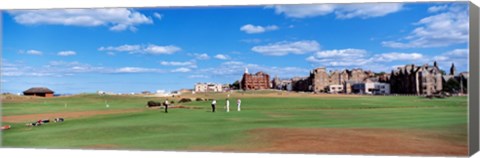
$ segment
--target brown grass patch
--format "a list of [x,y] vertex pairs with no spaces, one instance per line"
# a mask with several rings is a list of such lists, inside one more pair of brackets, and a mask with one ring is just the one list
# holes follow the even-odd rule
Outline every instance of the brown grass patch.
[[241,152],[272,152],[295,153],[324,153],[347,154],[371,154],[394,155],[431,155],[454,156],[467,156],[468,151],[467,142],[450,140],[448,133],[414,130],[378,129],[356,129],[334,128],[266,128],[252,130],[247,132],[250,136],[245,140],[235,145],[200,148],[200,150],[228,151]]
[[144,111],[141,109],[126,109],[122,110],[108,110],[90,111],[70,112],[59,112],[53,113],[33,114],[18,115],[6,116],[2,116],[2,121],[4,122],[19,123],[24,122],[33,121],[41,119],[51,119],[60,117],[63,118],[67,119],[78,118],[89,117],[99,115],[114,114],[127,113]]

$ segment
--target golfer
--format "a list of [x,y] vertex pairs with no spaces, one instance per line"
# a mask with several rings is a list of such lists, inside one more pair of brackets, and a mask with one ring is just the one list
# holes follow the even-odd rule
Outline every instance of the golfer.
[[239,99],[237,99],[237,111],[241,111],[241,100]]
[[165,109],[165,113],[168,113],[168,108],[169,102],[167,98],[164,103]]
[[229,109],[229,99],[226,99],[226,112],[227,112],[231,111]]
[[215,111],[216,100],[214,99],[212,102],[211,107],[212,105],[212,112],[216,112]]

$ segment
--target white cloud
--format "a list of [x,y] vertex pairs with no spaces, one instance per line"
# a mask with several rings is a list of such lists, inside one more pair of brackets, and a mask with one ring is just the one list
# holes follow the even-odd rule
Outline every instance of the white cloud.
[[126,52],[136,52],[141,50],[141,46],[139,45],[122,45],[120,46],[112,47],[114,46],[103,47],[101,47],[97,50],[102,51],[109,51]]
[[433,59],[439,61],[446,61],[459,59],[463,59],[465,63],[468,62],[468,58],[469,50],[467,49],[455,49],[451,51],[450,51],[434,57]]
[[250,73],[254,73],[260,71],[270,74],[273,79],[273,75],[281,75],[280,77],[304,76],[308,75],[309,70],[304,68],[294,67],[287,67],[265,66],[256,64],[252,64],[236,61],[228,61],[223,63],[216,67],[201,69],[192,73],[197,73],[194,75],[205,75],[210,78],[216,78],[220,77],[225,78],[229,78],[233,80],[238,79],[243,73],[245,68],[249,69]]
[[192,75],[188,76],[188,78],[209,78],[209,76],[205,75]]
[[380,54],[376,55],[373,57],[374,61],[388,62],[393,61],[400,60],[409,61],[424,59],[424,57],[422,54],[418,53],[400,53],[394,52],[392,53],[388,53]]
[[190,68],[182,67],[180,68],[178,68],[171,71],[172,72],[189,72],[192,70]]
[[218,54],[214,56],[216,59],[225,60],[227,60],[231,58],[227,55],[222,54]]
[[446,10],[448,7],[448,5],[441,5],[437,6],[433,6],[428,8],[428,12],[432,13]]
[[152,45],[152,44],[145,48],[144,47],[144,52],[145,52],[149,54],[172,54],[181,50],[181,48],[172,45],[164,46]]
[[127,52],[131,54],[151,54],[155,55],[166,54],[172,54],[182,50],[180,49],[182,48],[172,45],[160,46],[158,45],[151,44],[147,45],[127,45],[115,46],[101,47],[97,49],[100,51],[119,52]]
[[400,11],[403,7],[403,4],[397,3],[384,3],[382,4],[372,3],[370,4],[351,4],[343,5],[336,10],[335,13],[337,18],[342,19],[348,19],[358,17],[363,19],[376,17],[380,17],[393,13]]
[[256,38],[252,39],[243,39],[239,41],[246,43],[250,43],[257,44],[262,42],[266,40],[264,40]]
[[453,62],[457,68],[457,70],[459,69],[468,70],[468,62],[469,50],[467,49],[455,49],[450,51],[449,51],[437,56],[435,56],[433,57],[433,61],[437,61],[439,64],[440,68],[444,69],[445,70],[449,70],[450,67]]
[[197,66],[195,62],[193,61],[180,62],[176,61],[161,61],[160,64],[166,66],[181,66],[185,67],[186,66],[192,68],[196,68]]
[[60,51],[62,52],[58,52],[57,55],[62,56],[71,56],[76,55],[76,52],[74,51]]
[[242,31],[243,31],[248,34],[255,34],[262,33],[264,32],[277,30],[279,27],[275,25],[265,26],[256,26],[251,24],[247,24],[243,26],[239,29]]
[[28,50],[26,51],[20,50],[19,53],[22,54],[37,55],[42,55],[43,53],[43,52],[36,50]]
[[155,18],[156,17],[159,21],[160,20],[163,18],[163,15],[159,13],[156,12],[153,14]]
[[467,49],[457,49],[450,51],[445,54],[453,57],[463,57],[468,58],[469,52],[469,50]]
[[306,62],[307,61],[317,66],[327,67],[332,68],[359,68],[369,69],[377,71],[387,71],[389,66],[392,62],[401,61],[407,61],[411,62],[420,63],[428,62],[427,57],[419,53],[400,53],[396,52],[386,53],[381,53],[369,55],[366,50],[349,48],[350,49],[340,49],[320,51],[306,58]]
[[113,31],[122,31],[128,29],[132,31],[137,30],[136,26],[142,24],[151,24],[153,23],[152,19],[139,12],[130,9],[120,8],[115,9],[68,9],[46,10],[21,10],[9,11],[9,12],[17,23],[27,25],[54,25],[77,26],[87,27],[106,26]]
[[201,60],[206,60],[210,59],[209,55],[205,53],[194,53],[193,56],[195,56],[196,59]]
[[278,14],[285,14],[286,17],[295,18],[303,18],[319,16],[326,15],[331,13],[335,10],[336,6],[331,4],[312,5],[308,4],[310,5],[279,5],[272,7],[275,9],[275,13]]
[[442,47],[449,46],[455,44],[467,43],[469,36],[469,27],[468,6],[455,5],[449,7],[446,12],[441,12],[435,15],[429,16],[422,19],[415,23],[414,25],[418,26],[407,36],[397,41],[383,41],[382,45],[386,47],[399,48],[419,48]]
[[339,50],[335,49],[336,50],[330,50],[322,51],[315,53],[315,57],[319,58],[334,57],[363,57],[366,53],[366,51],[361,49],[354,49],[348,48],[350,49],[343,49]]
[[69,76],[77,74],[88,73],[113,74],[118,73],[145,73],[149,72],[156,73],[161,73],[165,72],[164,70],[152,68],[132,67],[125,67],[117,68],[97,66],[79,62],[75,61],[71,62],[59,61],[51,61],[46,64],[40,67],[31,67],[26,65],[22,63],[17,63],[13,64],[8,62],[5,63],[1,69],[3,76],[11,77],[12,76],[17,76],[48,77],[58,77]]
[[304,41],[288,42],[285,41],[261,46],[256,46],[251,49],[252,51],[266,55],[277,56],[282,56],[290,54],[303,54],[311,52],[317,51],[320,49],[320,45],[315,41],[314,41],[302,40]]
[[186,66],[194,64],[194,63],[189,61],[185,62],[168,61],[167,61],[163,61],[159,63],[162,65],[167,66]]
[[334,13],[338,19],[346,19],[358,17],[363,19],[375,17],[379,17],[383,16],[400,11],[403,7],[403,4],[399,3],[372,3],[368,4],[322,4],[314,5],[310,4],[306,5],[281,5],[273,6],[276,14],[283,14],[287,17],[292,18],[304,18],[320,16],[326,15]]
[[368,61],[365,58],[367,51],[362,49],[355,49],[350,48],[346,49],[339,49],[320,51],[315,53],[311,56],[307,57],[306,60],[313,63],[319,63],[323,65],[321,66],[356,66],[365,64]]
[[111,73],[139,73],[156,72],[163,72],[162,70],[149,68],[133,67],[123,67],[121,68],[116,69]]

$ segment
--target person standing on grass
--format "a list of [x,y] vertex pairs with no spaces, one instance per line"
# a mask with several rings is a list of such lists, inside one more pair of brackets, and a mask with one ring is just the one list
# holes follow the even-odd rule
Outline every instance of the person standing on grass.
[[217,104],[217,100],[213,99],[212,104],[212,112],[215,112],[215,105]]
[[239,99],[237,99],[237,111],[241,111],[241,107],[240,109],[241,104],[241,100]]
[[168,108],[169,102],[167,98],[164,103],[165,109],[165,113],[168,113]]
[[229,109],[229,99],[226,99],[226,112],[227,112],[231,111]]
[[215,111],[216,100],[214,98],[211,105],[212,107],[212,112],[216,112]]

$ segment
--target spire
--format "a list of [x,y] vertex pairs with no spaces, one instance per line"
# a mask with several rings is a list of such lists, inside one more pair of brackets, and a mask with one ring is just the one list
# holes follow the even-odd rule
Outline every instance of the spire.
[[249,68],[245,67],[245,72],[243,73],[248,74],[248,69]]
[[435,60],[434,62],[434,67],[437,67],[438,68],[437,62]]
[[454,76],[456,72],[455,73],[456,69],[455,71],[455,66],[453,62],[450,69],[450,75]]

